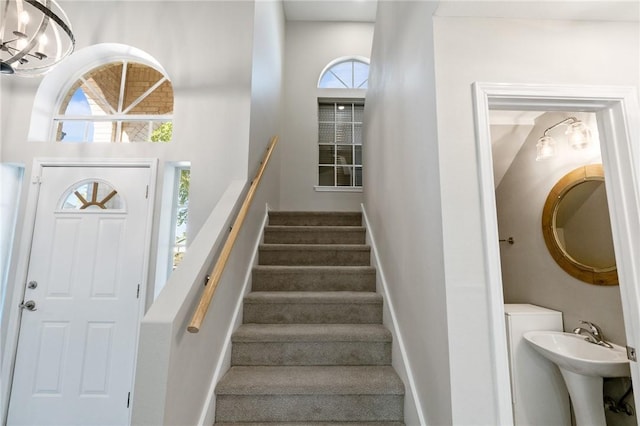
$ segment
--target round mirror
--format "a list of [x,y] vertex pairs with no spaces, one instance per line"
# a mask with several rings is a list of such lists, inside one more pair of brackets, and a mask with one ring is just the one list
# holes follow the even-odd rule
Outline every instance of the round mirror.
[[542,214],[542,225],[545,242],[554,260],[570,275],[587,283],[601,285],[617,285],[618,281],[603,171],[601,165],[589,165],[574,170],[559,180],[548,195]]

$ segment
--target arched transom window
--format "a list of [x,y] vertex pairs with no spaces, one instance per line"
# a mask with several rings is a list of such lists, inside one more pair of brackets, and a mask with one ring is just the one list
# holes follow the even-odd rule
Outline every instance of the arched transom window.
[[337,63],[330,64],[322,73],[318,84],[318,88],[346,89],[366,89],[368,84],[369,64],[362,60],[353,58],[338,61]]
[[123,60],[106,64],[90,70],[74,83],[65,95],[53,120],[55,140],[59,142],[167,142],[171,140],[172,130],[172,119],[174,99],[172,84],[162,72],[144,64]]

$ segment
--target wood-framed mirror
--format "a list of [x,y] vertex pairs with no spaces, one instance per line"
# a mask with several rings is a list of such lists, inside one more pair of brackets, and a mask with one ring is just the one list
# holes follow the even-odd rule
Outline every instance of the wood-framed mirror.
[[580,167],[568,173],[557,182],[548,195],[542,212],[542,231],[547,248],[558,265],[570,275],[586,283],[598,285],[618,285],[618,279],[604,179],[602,164],[594,164]]

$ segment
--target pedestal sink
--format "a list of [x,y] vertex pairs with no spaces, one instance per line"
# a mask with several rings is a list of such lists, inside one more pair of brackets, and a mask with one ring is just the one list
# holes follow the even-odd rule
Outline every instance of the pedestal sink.
[[524,334],[524,338],[530,343],[537,352],[558,366],[565,382],[573,405],[577,426],[585,426],[606,425],[603,400],[603,377],[625,377],[630,376],[630,370],[625,348],[618,345],[612,344],[613,348],[608,348],[586,341],[583,336],[570,333],[547,331],[532,331]]

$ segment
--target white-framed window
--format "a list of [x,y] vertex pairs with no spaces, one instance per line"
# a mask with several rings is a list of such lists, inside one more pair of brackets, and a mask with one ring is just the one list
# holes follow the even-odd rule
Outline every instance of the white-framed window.
[[148,65],[128,60],[118,60],[98,66],[86,72],[69,87],[53,117],[53,128],[51,133],[56,142],[170,142],[172,134],[172,121],[174,97],[172,85],[167,76],[160,71]]
[[320,74],[318,81],[318,159],[316,191],[361,191],[363,185],[362,174],[362,133],[364,110],[364,100],[368,84],[369,66],[368,58],[353,56],[338,58],[327,64]]
[[318,188],[362,188],[362,129],[364,109],[364,100],[340,101],[334,101],[320,100],[318,106]]
[[2,319],[9,278],[9,274],[12,258],[12,251],[19,209],[19,203],[24,173],[23,167],[2,163],[0,166],[0,317]]
[[190,179],[190,163],[186,162],[167,163],[165,168],[161,212],[159,221],[158,244],[158,252],[157,256],[154,298],[158,296],[173,271],[182,260],[187,249],[188,241],[188,214]]
[[172,238],[171,257],[170,262],[172,271],[176,268],[182,260],[187,247],[187,234],[188,212],[189,198],[190,176],[190,166],[180,166],[176,168],[174,186],[174,202],[172,208]]

